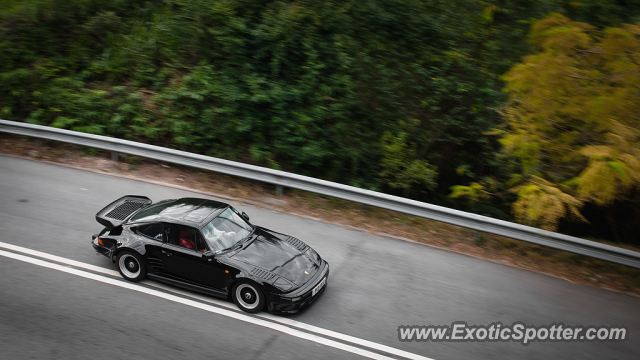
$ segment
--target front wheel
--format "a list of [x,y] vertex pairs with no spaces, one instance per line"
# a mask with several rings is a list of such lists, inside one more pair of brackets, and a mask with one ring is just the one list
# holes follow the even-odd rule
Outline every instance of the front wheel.
[[146,274],[146,270],[144,264],[138,255],[129,251],[125,251],[117,255],[118,270],[124,279],[134,282],[138,282],[144,278]]
[[235,304],[242,310],[246,312],[253,313],[261,311],[264,306],[265,298],[259,286],[253,282],[242,281],[233,286],[232,293],[232,297]]

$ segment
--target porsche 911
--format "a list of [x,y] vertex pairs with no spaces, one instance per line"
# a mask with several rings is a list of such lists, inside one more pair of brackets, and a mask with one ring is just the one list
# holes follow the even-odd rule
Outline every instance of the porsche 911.
[[252,224],[248,215],[223,202],[198,198],[186,198],[165,200],[153,203],[148,197],[129,195],[121,198],[108,205],[96,214],[96,220],[105,227],[99,234],[93,235],[92,245],[96,252],[106,256],[114,262],[123,278],[135,282],[145,278],[213,296],[232,300],[242,311],[251,312],[294,313],[314,302],[326,287],[330,266],[316,251],[299,239]]

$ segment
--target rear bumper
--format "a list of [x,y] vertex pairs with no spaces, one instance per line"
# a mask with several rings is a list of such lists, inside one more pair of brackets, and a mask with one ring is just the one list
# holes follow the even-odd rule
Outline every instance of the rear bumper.
[[101,254],[111,259],[112,253],[113,253],[113,249],[103,246],[98,243],[98,238],[94,237],[91,242],[93,247],[97,254]]
[[[305,285],[299,290],[301,294],[299,300],[293,302],[289,301],[284,301],[279,295],[267,295],[267,311],[274,313],[295,313],[310,305],[323,294],[328,285],[329,265],[323,260],[324,266],[321,270],[319,276],[314,277],[314,279]],[[315,294],[313,294],[313,289],[320,284],[324,280],[325,282],[321,289]]]

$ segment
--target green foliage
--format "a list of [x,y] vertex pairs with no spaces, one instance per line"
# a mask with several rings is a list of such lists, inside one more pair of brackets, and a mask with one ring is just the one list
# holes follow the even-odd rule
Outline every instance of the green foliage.
[[100,152],[100,150],[99,149],[88,147],[82,146],[81,145],[79,154],[82,156],[95,156],[99,154]]
[[[640,14],[637,0],[617,1],[479,0],[424,1],[416,0],[363,1],[289,0],[175,0],[153,1],[131,0],[0,0],[0,114],[4,118],[129,139],[284,170],[367,188],[413,196],[420,199],[505,218],[510,199],[483,198],[480,186],[492,192],[505,190],[496,179],[509,179],[517,164],[499,151],[498,135],[487,132],[502,121],[496,110],[507,98],[500,77],[533,48],[525,39],[531,23],[551,12],[564,13],[598,27],[619,25]],[[537,174],[544,169],[543,144],[524,128],[502,139],[506,147],[512,147],[528,174]],[[455,197],[446,197],[449,187],[470,180],[479,185],[458,189]],[[625,170],[621,157],[608,160],[617,171]],[[585,47],[589,45],[589,36],[582,36]],[[607,97],[598,104],[607,107]],[[465,198],[483,200],[466,203]]]
[[537,226],[543,229],[551,231],[555,231],[560,220],[565,217],[570,216],[580,221],[588,222],[581,214],[579,210],[583,205],[582,201],[564,192],[549,182],[532,175],[530,183],[516,187],[510,190],[518,194],[518,199],[513,205],[513,210],[517,220],[528,225]]
[[478,246],[482,246],[486,244],[487,240],[487,239],[482,233],[478,231],[474,231],[474,243]]
[[436,182],[437,172],[434,166],[423,160],[416,159],[416,154],[415,145],[405,143],[407,134],[403,132],[396,136],[388,132],[384,135],[382,151],[382,159],[381,166],[382,170],[380,174],[382,178],[387,180],[388,184],[393,188],[400,189],[409,189],[416,185],[427,189],[432,189],[436,187]]
[[457,185],[450,188],[451,192],[452,193],[448,196],[452,198],[466,197],[475,202],[481,199],[485,199],[489,197],[488,192],[484,191],[485,187],[477,182],[473,182],[468,186]]
[[[11,118],[136,139],[362,185],[377,188],[386,181],[379,177],[383,133],[400,131],[389,119],[416,118],[421,125],[407,135],[407,141],[416,144],[416,157],[452,174],[461,162],[477,167],[492,156],[491,139],[481,133],[498,121],[496,114],[486,108],[503,99],[497,78],[528,45],[510,40],[524,37],[526,26],[518,21],[544,9],[520,13],[507,1],[489,6],[483,2],[424,3],[416,0],[377,3],[308,1],[299,2],[273,1],[258,3],[234,0],[212,2],[201,0],[156,2],[31,0],[22,2],[3,1],[0,16],[1,47],[0,60],[0,109]],[[415,162],[413,172],[426,174],[428,169]],[[67,85],[56,84],[57,78],[67,78]],[[103,95],[88,90],[107,91]]]
[[[640,79],[640,55],[636,51],[640,44],[640,25],[625,25],[621,28],[609,28],[600,32],[592,25],[573,21],[559,14],[554,14],[533,24],[531,38],[541,52],[525,57],[523,63],[515,66],[504,76],[510,96],[508,107],[502,112],[508,127],[507,131],[501,141],[505,146],[504,151],[519,160],[521,167],[519,178],[527,183],[512,190],[518,193],[518,199],[513,205],[514,213],[520,221],[552,230],[556,229],[559,220],[571,214],[576,218],[582,218],[577,209],[587,200],[601,206],[612,206],[617,201],[623,201],[632,195],[634,189],[640,189],[640,124],[637,115],[640,110],[640,96],[637,91],[637,84]],[[613,232],[617,236],[615,223],[609,215]],[[565,191],[559,190],[562,183]]]
[[613,120],[611,132],[606,134],[606,139],[602,145],[594,145],[586,146],[580,150],[582,154],[589,157],[589,164],[576,179],[578,194],[583,198],[593,201],[602,206],[610,205],[618,198],[626,195],[635,187],[640,186],[640,148],[638,144],[640,139],[640,130],[625,126]]

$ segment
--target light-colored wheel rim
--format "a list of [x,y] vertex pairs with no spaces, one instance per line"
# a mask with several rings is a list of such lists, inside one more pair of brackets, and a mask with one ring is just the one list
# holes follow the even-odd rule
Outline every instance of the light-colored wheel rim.
[[255,309],[258,305],[260,301],[258,291],[252,285],[248,284],[242,284],[237,286],[235,295],[238,302],[241,306],[245,308],[250,310]]
[[[136,278],[140,273],[141,269],[140,265],[135,257],[129,254],[125,254],[119,258],[119,267],[122,273],[128,278]],[[137,271],[132,271],[129,269],[136,269],[137,267]]]

